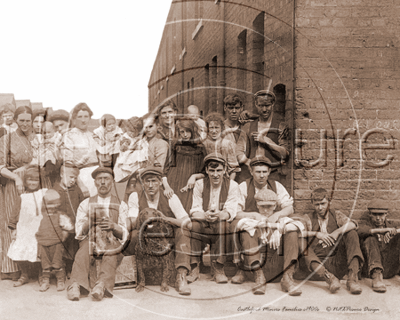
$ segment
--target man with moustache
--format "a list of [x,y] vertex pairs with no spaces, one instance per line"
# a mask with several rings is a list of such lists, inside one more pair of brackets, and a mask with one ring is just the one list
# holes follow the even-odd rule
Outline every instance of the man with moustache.
[[[70,279],[70,284],[67,290],[68,299],[74,301],[79,301],[81,293],[87,295],[90,291],[94,300],[102,300],[103,296],[112,297],[115,281],[115,274],[118,264],[118,260],[122,260],[122,256],[116,249],[116,252],[106,252],[101,259],[100,270],[97,281],[93,289],[90,289],[89,280],[90,265],[93,258],[90,247],[89,231],[96,224],[104,231],[112,233],[113,239],[117,239],[122,245],[127,238],[128,232],[126,226],[128,214],[128,208],[126,203],[119,201],[117,197],[111,194],[113,185],[114,178],[112,169],[107,167],[100,167],[93,171],[92,175],[98,194],[81,202],[77,212],[75,228],[76,234],[76,239],[79,240],[79,249],[75,256]],[[96,217],[100,210],[103,215],[99,222],[99,217]]]
[[190,239],[187,234],[182,231],[182,224],[190,222],[188,216],[179,199],[174,193],[169,200],[163,193],[161,186],[161,177],[164,171],[159,167],[150,166],[143,169],[140,173],[140,181],[143,187],[143,191],[139,192],[133,192],[129,197],[128,205],[129,207],[129,217],[135,227],[131,233],[126,247],[123,252],[124,255],[135,255],[136,246],[139,240],[139,231],[142,226],[138,225],[136,221],[141,211],[147,208],[153,208],[163,213],[165,217],[162,217],[174,226],[175,258],[175,266],[177,273],[175,287],[179,294],[184,295],[191,295],[191,290],[187,283],[186,276],[190,268]]

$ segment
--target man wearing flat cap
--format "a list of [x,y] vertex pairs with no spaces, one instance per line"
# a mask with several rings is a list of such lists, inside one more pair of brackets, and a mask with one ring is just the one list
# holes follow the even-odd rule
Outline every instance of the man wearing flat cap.
[[[232,283],[240,284],[244,282],[245,277],[243,269],[255,270],[256,276],[256,284],[252,293],[259,294],[264,294],[266,280],[263,272],[260,268],[264,262],[258,249],[261,235],[258,230],[254,236],[236,227],[241,219],[251,219],[259,222],[266,221],[270,223],[276,223],[280,219],[293,214],[293,199],[282,184],[269,178],[271,171],[271,161],[264,156],[256,156],[250,162],[250,172],[252,177],[241,183],[239,187],[241,192],[241,196],[238,206],[238,214],[232,225],[235,226],[235,232],[238,232],[238,247],[234,248],[236,252],[240,246],[244,252],[252,252],[251,255],[244,255],[244,267],[240,266],[241,260],[235,260],[239,267],[236,274],[232,279]],[[291,295],[298,295],[302,293],[296,286],[292,279],[294,269],[294,265],[293,261],[297,262],[298,252],[298,239],[297,232],[290,232],[284,234],[283,241],[285,245],[285,263],[286,276],[282,277],[282,288]],[[278,249],[280,245],[280,241],[271,241],[267,247],[267,258],[271,263],[273,255],[278,257]],[[272,212],[267,219],[260,211],[260,207],[268,204],[268,201],[275,201]],[[278,265],[268,268],[271,272],[273,278],[279,275],[283,271],[283,267]],[[267,195],[272,193],[276,195],[274,199],[269,199]]]
[[96,238],[98,228],[108,233],[115,243],[117,238],[121,244],[121,248],[128,235],[126,227],[126,223],[128,215],[128,207],[125,202],[120,202],[117,197],[111,194],[113,185],[113,172],[110,168],[104,167],[100,167],[92,172],[92,175],[98,194],[81,202],[77,211],[76,224],[75,226],[76,238],[79,242],[79,249],[76,254],[71,274],[70,282],[67,293],[70,300],[74,301],[78,301],[81,293],[86,295],[90,292],[94,300],[101,300],[103,296],[112,297],[112,294],[115,282],[115,274],[118,263],[118,258],[123,257],[117,252],[106,252],[103,256],[101,260],[100,272],[94,288],[90,291],[89,279],[89,268],[93,258],[91,254],[90,245],[89,232],[92,228],[96,228]]
[[52,122],[57,132],[61,134],[65,133],[68,129],[69,125],[69,120],[70,116],[69,112],[65,110],[60,109],[53,112],[49,115],[49,117],[48,121]]
[[[271,160],[271,165],[275,168],[280,167],[286,160],[289,155],[287,134],[288,130],[283,117],[273,109],[277,98],[273,92],[266,90],[260,90],[254,94],[254,98],[255,106],[258,112],[258,117],[246,127],[247,131],[246,132],[250,139],[250,153],[249,160],[257,156],[265,156]],[[248,111],[244,111],[239,118],[244,121],[250,117]],[[277,171],[274,171],[273,176],[274,180],[279,180],[279,175]]]
[[190,280],[195,281],[199,274],[199,264],[201,259],[202,249],[202,243],[211,244],[211,265],[214,275],[214,280],[218,283],[226,283],[228,280],[225,274],[224,267],[226,256],[225,249],[226,237],[230,230],[230,224],[235,218],[237,211],[237,206],[240,195],[238,184],[234,181],[229,179],[226,173],[226,163],[222,155],[218,153],[210,153],[204,159],[205,170],[207,174],[205,178],[196,181],[193,193],[193,202],[190,214],[192,221],[192,237],[191,241],[192,249],[192,259],[191,257],[192,271]]
[[[150,166],[145,168],[140,172],[139,176],[143,189],[141,192],[133,192],[129,197],[128,203],[129,211],[129,217],[135,226],[136,220],[140,212],[145,209],[150,208],[156,209],[164,214],[166,220],[171,223],[174,227],[175,255],[175,267],[177,270],[177,275],[175,287],[179,294],[184,295],[191,295],[190,287],[188,286],[186,276],[190,269],[190,254],[191,250],[190,243],[190,238],[183,232],[181,227],[184,222],[189,222],[188,215],[179,199],[175,194],[169,199],[164,194],[161,189],[163,172],[161,167]],[[135,250],[138,239],[139,231],[141,226],[136,225],[134,230],[129,234],[129,244],[123,252],[124,255],[135,255]]]
[[368,212],[364,213],[361,220],[357,231],[360,238],[360,243],[366,262],[362,272],[364,276],[372,278],[372,288],[374,291],[384,293],[386,289],[383,279],[388,279],[398,274],[400,270],[400,235],[397,230],[400,226],[399,222],[386,219],[389,212],[388,202],[380,199],[373,199],[368,205]]

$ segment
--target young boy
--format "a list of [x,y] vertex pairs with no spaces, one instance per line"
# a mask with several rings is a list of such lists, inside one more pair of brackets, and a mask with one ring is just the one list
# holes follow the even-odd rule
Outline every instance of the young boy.
[[[283,273],[281,284],[282,290],[289,293],[289,295],[294,296],[300,295],[301,291],[297,287],[293,279],[293,275],[300,251],[298,238],[299,236],[297,232],[303,233],[310,228],[309,218],[292,214],[287,217],[280,217],[276,223],[267,222],[274,213],[277,207],[278,199],[277,194],[273,191],[264,187],[256,193],[254,197],[258,212],[239,212],[237,215],[238,222],[235,232],[239,237],[235,242],[235,247],[234,262],[240,267],[241,260],[243,259],[244,269],[253,270],[267,264],[266,268],[268,280],[274,279]],[[238,272],[232,279],[232,283],[241,284],[244,280],[244,273]],[[254,294],[264,294],[266,286],[259,283],[254,289]],[[283,261],[280,257],[279,250],[281,246],[281,238],[284,234],[284,243],[285,247]],[[265,253],[261,255],[259,249],[261,249],[260,243],[268,245],[266,249],[266,259]]]
[[42,213],[43,217],[38,230],[36,234],[36,238],[38,243],[38,253],[41,260],[42,272],[42,282],[39,290],[43,292],[49,289],[51,271],[55,271],[57,280],[57,291],[61,291],[65,289],[65,273],[64,264],[62,259],[64,251],[64,246],[62,242],[64,241],[73,227],[68,217],[59,210],[60,204],[60,195],[54,190],[47,190],[43,198],[42,207]]
[[75,255],[79,248],[79,241],[75,239],[75,223],[77,211],[80,203],[86,198],[79,187],[76,183],[79,175],[79,169],[73,165],[65,164],[61,166],[60,173],[61,180],[55,184],[53,189],[60,195],[60,207],[69,218],[74,228],[68,232],[68,236],[64,242],[65,250],[64,254],[65,268],[67,275],[71,272]]
[[384,293],[386,289],[383,279],[391,278],[400,272],[400,235],[399,222],[391,221],[387,220],[389,209],[386,201],[378,199],[373,199],[368,205],[368,211],[363,216],[359,224],[358,233],[360,238],[361,246],[366,262],[363,272],[364,276],[372,278],[372,288],[374,291]]
[[330,210],[329,207],[331,199],[327,190],[322,188],[317,188],[312,192],[311,199],[313,205],[315,209],[313,213],[309,214],[313,230],[305,232],[308,238],[308,254],[304,256],[305,265],[303,268],[305,272],[314,271],[319,278],[325,280],[329,285],[329,291],[333,293],[337,292],[341,287],[339,280],[347,274],[347,287],[351,294],[360,294],[362,289],[358,282],[358,273],[364,262],[364,260],[359,243],[359,238],[356,231],[358,224],[339,211]]

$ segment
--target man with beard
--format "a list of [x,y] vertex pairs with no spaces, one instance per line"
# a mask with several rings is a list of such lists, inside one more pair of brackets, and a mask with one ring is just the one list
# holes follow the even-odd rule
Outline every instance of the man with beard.
[[361,220],[357,231],[360,238],[362,250],[366,259],[366,263],[363,272],[365,276],[372,278],[372,288],[374,291],[384,293],[386,289],[383,279],[388,279],[398,274],[400,270],[400,235],[397,231],[400,225],[398,222],[386,219],[389,212],[388,202],[380,199],[373,199],[368,205],[368,211],[363,216]]
[[[70,281],[67,291],[68,299],[74,301],[78,301],[81,293],[86,294],[90,293],[89,276],[91,260],[93,259],[90,246],[90,240],[88,236],[90,230],[97,224],[101,229],[109,234],[113,239],[118,239],[122,244],[127,238],[128,232],[126,228],[126,223],[128,215],[128,208],[125,202],[119,202],[118,198],[111,194],[112,190],[114,177],[111,168],[105,167],[98,167],[92,174],[98,194],[83,201],[79,206],[77,213],[75,229],[76,233],[76,239],[79,240],[79,249],[75,256],[75,260],[73,264]],[[97,281],[91,292],[93,299],[100,300],[105,296],[112,297],[112,294],[115,282],[115,274],[118,264],[118,260],[123,260],[117,249],[115,252],[105,252],[101,260],[100,269]],[[103,216],[99,217],[99,213]]]
[[[250,138],[250,160],[256,156],[264,156],[271,160],[273,168],[277,168],[285,162],[289,154],[288,149],[288,142],[286,138],[287,130],[283,117],[278,113],[273,111],[276,100],[275,94],[266,90],[262,90],[255,93],[254,97],[255,105],[259,115],[259,117],[252,122],[246,127],[247,133]],[[241,114],[240,119],[245,120],[250,117],[248,111],[246,111]],[[277,173],[273,172],[272,177],[276,180],[278,180]]]

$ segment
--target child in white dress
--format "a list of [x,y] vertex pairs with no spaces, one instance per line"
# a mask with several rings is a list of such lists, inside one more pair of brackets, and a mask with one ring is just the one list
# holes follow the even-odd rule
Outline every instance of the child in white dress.
[[104,114],[100,120],[101,126],[97,128],[93,131],[93,137],[97,144],[97,150],[102,166],[106,166],[113,167],[113,155],[117,155],[119,153],[118,142],[123,132],[121,128],[117,126],[117,123],[115,117],[109,114]]
[[21,286],[29,281],[28,272],[30,264],[39,261],[38,256],[38,246],[35,235],[39,227],[42,217],[41,209],[43,196],[48,189],[40,189],[40,175],[38,166],[29,166],[26,170],[24,178],[25,193],[20,195],[20,200],[16,204],[8,226],[12,231],[13,242],[11,244],[7,254],[9,258],[17,262],[21,271],[21,275],[18,281],[14,283],[14,287]]

